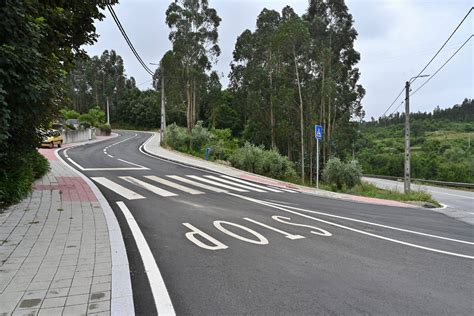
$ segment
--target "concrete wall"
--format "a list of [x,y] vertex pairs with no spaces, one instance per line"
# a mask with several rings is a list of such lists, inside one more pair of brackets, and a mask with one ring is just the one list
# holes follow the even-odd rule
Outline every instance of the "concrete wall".
[[62,131],[62,135],[64,140],[64,144],[72,143],[81,142],[93,139],[97,138],[96,137],[95,132],[95,128],[86,128],[88,129],[78,130],[66,130]]

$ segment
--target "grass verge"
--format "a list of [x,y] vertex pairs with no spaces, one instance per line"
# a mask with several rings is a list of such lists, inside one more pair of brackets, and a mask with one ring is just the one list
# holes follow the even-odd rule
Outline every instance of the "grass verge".
[[355,186],[350,190],[345,189],[338,191],[334,189],[331,185],[326,184],[322,184],[320,187],[323,189],[330,191],[351,194],[361,196],[405,202],[426,202],[435,205],[437,208],[442,206],[435,200],[434,200],[430,194],[424,191],[416,190],[412,190],[409,194],[405,194],[397,190],[382,189],[370,183],[362,181],[361,183]]

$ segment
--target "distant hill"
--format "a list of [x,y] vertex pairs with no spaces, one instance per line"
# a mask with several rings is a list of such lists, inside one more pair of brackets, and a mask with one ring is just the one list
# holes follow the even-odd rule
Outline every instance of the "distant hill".
[[[431,113],[410,113],[412,161],[412,177],[424,179],[474,183],[474,100],[466,99],[461,104],[442,110],[438,107]],[[371,174],[395,176],[402,176],[404,167],[404,128],[405,114],[398,114],[362,123],[360,137],[355,145],[356,157],[366,174]]]

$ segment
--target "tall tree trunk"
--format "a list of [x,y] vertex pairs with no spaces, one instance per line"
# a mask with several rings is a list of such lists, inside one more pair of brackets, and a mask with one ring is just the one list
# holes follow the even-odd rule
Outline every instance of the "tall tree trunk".
[[273,72],[271,60],[272,58],[272,52],[270,49],[269,56],[269,65],[270,69],[269,73],[270,93],[270,114],[271,134],[271,146],[274,150],[276,148],[275,131],[275,120],[274,116],[273,99]]
[[301,85],[299,75],[297,59],[295,49],[293,46],[293,52],[295,68],[296,77],[297,81],[299,97],[300,105],[300,131],[301,153],[301,180],[304,185],[305,179],[305,173],[304,152],[304,113],[302,96],[301,89]]
[[193,79],[192,98],[193,96],[192,103],[192,128],[193,128],[196,122],[196,86],[195,79]]
[[188,132],[191,132],[192,127],[191,120],[191,106],[192,108],[191,99],[191,89],[189,80],[187,80],[186,85],[186,96],[187,110],[186,114],[187,122],[187,126]]
[[[323,126],[323,130],[326,128],[325,121],[324,100],[324,95],[325,75],[325,68],[323,64],[322,78],[321,95],[321,102],[320,117],[320,121]],[[322,148],[323,146],[323,160],[325,164],[325,145],[324,136],[326,135],[323,135]]]

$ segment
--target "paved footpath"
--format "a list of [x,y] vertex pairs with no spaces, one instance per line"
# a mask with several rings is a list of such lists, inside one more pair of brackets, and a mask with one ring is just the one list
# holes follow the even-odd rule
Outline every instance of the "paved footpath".
[[133,303],[128,265],[125,249],[118,224],[111,210],[104,210],[95,192],[84,179],[59,160],[51,149],[42,149],[39,151],[49,159],[51,169],[49,173],[34,184],[34,190],[28,198],[0,213],[0,315],[99,315],[133,314]]

